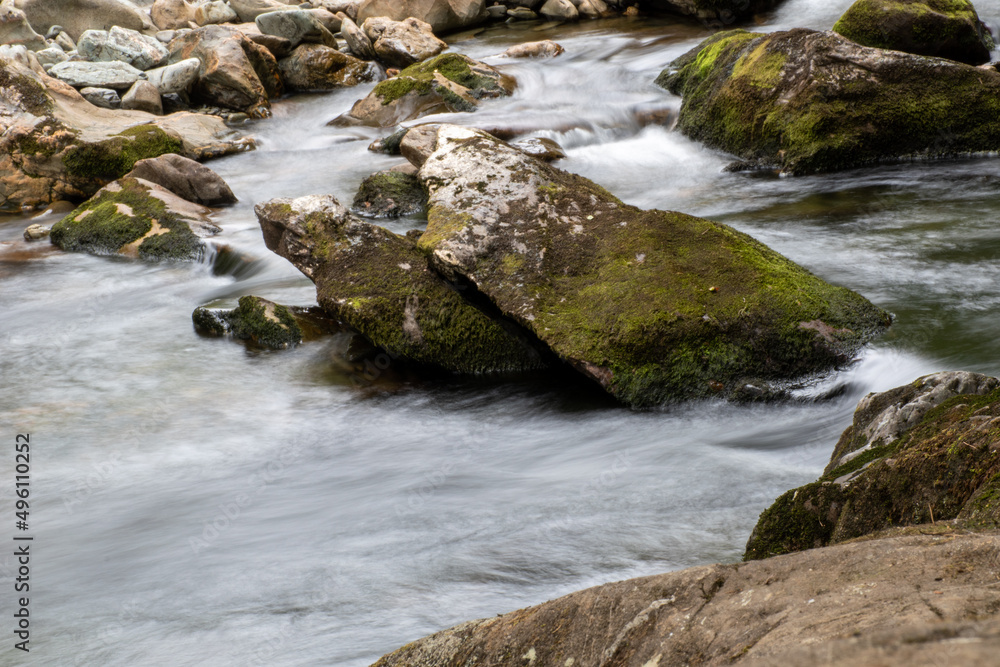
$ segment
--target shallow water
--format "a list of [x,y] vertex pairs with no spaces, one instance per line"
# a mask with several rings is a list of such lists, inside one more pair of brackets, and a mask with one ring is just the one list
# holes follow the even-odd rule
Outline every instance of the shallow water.
[[[329,192],[348,202],[363,176],[400,161],[365,150],[377,132],[325,126],[367,90],[362,88],[277,102],[274,118],[248,126],[260,150],[211,162],[242,201],[218,215],[223,241],[258,259],[235,275],[214,275],[207,265],[150,265],[58,251],[19,240],[28,218],[0,219],[0,416],[5,438],[30,431],[33,445],[32,665],[364,665],[408,641],[459,622],[534,604],[589,585],[711,562],[737,560],[759,512],[784,491],[817,477],[860,397],[936,370],[967,369],[998,374],[1000,159],[901,165],[797,179],[723,172],[729,158],[658,126],[639,127],[634,110],[679,107],[679,100],[651,84],[660,69],[707,34],[698,24],[667,19],[492,28],[453,47],[483,59],[525,39],[557,38],[568,50],[560,59],[505,64],[521,83],[517,94],[473,114],[450,115],[450,122],[526,128],[561,142],[570,156],[558,166],[593,179],[629,202],[715,218],[747,232],[828,280],[857,290],[897,316],[895,327],[855,364],[800,390],[803,401],[758,407],[698,401],[643,414],[621,409],[564,377],[510,382],[388,382],[390,368],[368,389],[342,369],[342,337],[325,338],[283,352],[262,352],[194,334],[189,315],[197,305],[227,306],[251,292],[286,304],[313,305],[314,289],[293,267],[264,248],[251,206],[268,198]],[[762,29],[800,25],[827,29],[850,3],[789,0]],[[976,3],[988,24],[1000,19],[1000,1]],[[9,480],[13,462],[3,457],[0,473]],[[405,219],[390,226],[399,231],[420,223]],[[3,662],[17,658],[4,643]]]

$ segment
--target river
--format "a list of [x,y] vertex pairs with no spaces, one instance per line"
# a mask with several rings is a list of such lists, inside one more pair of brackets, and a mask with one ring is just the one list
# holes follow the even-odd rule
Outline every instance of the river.
[[[400,161],[365,150],[377,132],[325,126],[367,91],[366,87],[278,101],[272,118],[248,126],[260,149],[209,163],[227,180],[241,201],[217,215],[223,241],[257,259],[220,276],[203,264],[152,264],[67,253],[19,240],[27,217],[0,218],[0,417],[4,439],[28,431],[32,442],[32,665],[190,665],[361,666],[414,639],[462,621],[502,613],[599,583],[739,558],[757,515],[782,492],[817,478],[860,397],[938,370],[965,369],[1000,375],[1000,161],[991,159],[905,164],[821,176],[790,178],[722,171],[729,159],[660,126],[639,127],[634,110],[679,107],[680,100],[651,84],[659,70],[708,34],[699,25],[679,19],[503,26],[454,38],[454,49],[505,67],[521,84],[516,95],[446,119],[462,124],[516,125],[561,142],[569,154],[559,167],[588,176],[630,203],[711,217],[747,232],[829,281],[852,288],[897,316],[891,332],[867,349],[858,362],[797,390],[799,401],[746,407],[705,400],[642,413],[623,409],[564,379],[417,382],[386,371],[369,386],[343,370],[344,336],[326,337],[287,351],[263,352],[194,334],[189,316],[197,306],[232,307],[240,295],[255,294],[286,304],[314,305],[314,287],[288,263],[265,249],[252,206],[271,197],[331,193],[349,203],[362,177]],[[788,0],[760,30],[800,26],[827,29],[850,1]],[[558,40],[568,51],[558,59],[511,62],[490,58],[512,44],[543,37]],[[1000,21],[1000,0],[978,1],[979,14],[993,27]],[[5,452],[0,468],[4,497],[9,500],[13,461]],[[20,657],[5,639],[0,661],[13,665]],[[10,619],[13,593],[2,595],[2,617]],[[8,582],[14,557],[3,555],[0,568]],[[64,210],[41,214],[37,222],[53,224]],[[420,223],[404,219],[388,225],[399,232]]]

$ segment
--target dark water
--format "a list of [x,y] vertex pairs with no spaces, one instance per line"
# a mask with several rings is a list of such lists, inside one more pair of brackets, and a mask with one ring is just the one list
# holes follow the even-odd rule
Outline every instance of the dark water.
[[[702,401],[643,414],[616,407],[556,377],[542,382],[393,382],[393,368],[381,374],[374,389],[358,389],[342,363],[343,338],[327,338],[284,352],[262,352],[194,334],[189,313],[199,305],[229,306],[251,292],[287,304],[313,305],[314,289],[292,266],[265,250],[251,206],[268,198],[328,192],[349,201],[363,176],[399,161],[365,151],[375,132],[327,128],[325,122],[347,109],[365,89],[281,101],[272,119],[250,126],[261,150],[213,162],[242,201],[218,216],[223,240],[259,260],[236,275],[214,275],[207,265],[152,265],[61,252],[19,240],[27,218],[0,220],[0,418],[6,439],[30,431],[33,448],[32,665],[363,665],[413,639],[464,620],[500,613],[603,582],[739,557],[755,518],[779,493],[817,477],[860,397],[941,369],[967,369],[999,374],[1000,160],[990,159],[894,166],[827,176],[789,179],[722,172],[728,158],[659,127],[639,127],[635,111],[679,106],[679,100],[651,85],[659,70],[705,35],[699,26],[679,21],[619,21],[490,30],[453,46],[480,59],[526,39],[553,37],[568,49],[560,59],[505,64],[521,83],[518,94],[472,115],[449,115],[451,122],[533,128],[569,149],[562,168],[589,176],[629,202],[713,217],[751,234],[828,280],[855,289],[897,316],[895,328],[853,365],[799,391],[804,398],[833,394],[832,400],[749,407]],[[797,25],[828,28],[850,3],[789,0],[764,29]],[[1000,17],[1000,1],[976,3],[991,25]],[[19,657],[5,641],[1,661],[13,665]],[[3,595],[0,610],[9,619],[13,595]],[[5,454],[0,471],[9,480],[13,463]],[[0,555],[5,578],[13,559]]]

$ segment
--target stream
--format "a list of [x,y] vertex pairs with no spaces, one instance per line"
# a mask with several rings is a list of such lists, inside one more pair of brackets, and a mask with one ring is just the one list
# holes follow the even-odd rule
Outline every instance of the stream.
[[[466,620],[496,615],[601,583],[711,563],[738,561],[757,517],[779,494],[817,478],[860,398],[941,370],[971,370],[1000,376],[1000,160],[993,158],[906,164],[799,178],[723,171],[731,158],[662,127],[636,122],[636,111],[680,108],[680,99],[652,85],[659,71],[710,33],[689,19],[618,19],[563,25],[540,22],[492,27],[451,37],[452,49],[502,67],[520,82],[515,96],[485,104],[478,113],[430,117],[466,125],[515,127],[558,141],[569,154],[557,167],[587,176],[630,204],[681,211],[731,224],[833,283],[854,289],[896,316],[894,327],[851,365],[795,389],[798,400],[762,405],[690,402],[644,412],[627,410],[564,378],[421,381],[378,368],[371,383],[344,369],[344,336],[328,336],[285,351],[258,351],[231,340],[199,337],[190,316],[196,306],[231,307],[248,293],[289,305],[315,305],[313,283],[264,246],[252,206],[267,199],[329,192],[348,204],[364,176],[402,160],[369,152],[368,143],[387,132],[325,125],[369,91],[370,86],[276,101],[272,118],[245,126],[260,148],[208,163],[229,183],[241,202],[217,213],[221,240],[254,259],[218,275],[208,263],[156,264],[58,251],[46,243],[25,244],[20,235],[29,222],[55,223],[68,209],[0,218],[0,438],[32,434],[32,665],[170,666],[244,665],[360,667],[415,639]],[[851,1],[787,0],[759,30],[832,26]],[[494,57],[512,44],[552,38],[567,48],[557,59],[510,61]],[[1000,0],[979,0],[975,6],[988,26],[1000,25]],[[4,507],[10,507],[13,458],[5,452],[0,463]],[[0,664],[21,660],[8,638],[0,649]],[[0,573],[9,582],[15,561],[5,548]],[[422,225],[416,219],[386,223],[399,232]],[[0,613],[9,620],[14,599],[0,595]]]

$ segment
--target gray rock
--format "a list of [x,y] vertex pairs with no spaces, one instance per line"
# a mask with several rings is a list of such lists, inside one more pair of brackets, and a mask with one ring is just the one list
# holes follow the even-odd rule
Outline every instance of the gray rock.
[[138,161],[128,176],[146,180],[165,188],[185,200],[205,206],[214,207],[236,203],[237,199],[228,185],[219,175],[209,168],[195,161],[176,154],[165,154],[158,157]]
[[332,33],[340,32],[342,20],[334,13],[321,7],[306,10]]
[[76,45],[74,41],[66,31],[59,31],[54,39],[55,44],[62,48],[67,53],[76,50]]
[[277,36],[289,40],[293,48],[304,42],[321,44],[333,48],[337,48],[337,42],[333,35],[319,20],[306,10],[290,9],[289,10],[270,12],[259,15],[255,20],[258,29],[265,34]]
[[149,33],[155,32],[155,27],[144,12],[135,5],[125,0],[15,0],[15,5],[26,13],[27,19],[36,31],[47,31],[54,25],[61,25],[75,42],[84,31],[92,29],[109,30],[114,26]]
[[382,16],[399,21],[412,17],[430,24],[436,33],[454,30],[483,23],[488,16],[485,5],[485,0],[364,0],[358,8],[357,19],[362,23],[369,18]]
[[341,33],[347,43],[350,50],[355,56],[364,60],[376,60],[378,57],[370,40],[364,32],[358,25],[348,18],[342,18]]
[[125,63],[119,62],[64,62],[54,65],[49,72],[50,75],[72,86],[79,88],[89,87],[104,88],[111,88],[117,90],[127,90],[138,80],[145,77],[143,72]]
[[524,58],[555,57],[564,53],[565,49],[557,43],[551,40],[542,40],[544,41],[529,42],[516,45],[509,48],[501,54],[501,57],[512,58]]
[[508,10],[507,13],[510,18],[514,20],[535,20],[539,18],[537,13],[534,11],[525,7],[515,7]]
[[504,17],[507,13],[507,7],[504,5],[497,4],[487,7],[487,11],[491,19],[499,19]]
[[161,95],[176,93],[187,93],[197,80],[201,62],[198,58],[189,58],[164,67],[148,70],[146,73],[148,81],[154,85]]
[[154,24],[161,30],[173,30],[181,28],[188,28],[195,19],[195,12],[196,6],[184,0],[155,0],[151,8],[151,18]]
[[551,162],[556,160],[565,158],[566,154],[560,145],[552,139],[535,137],[526,139],[510,143],[511,145],[530,156],[547,162]]
[[384,76],[377,64],[356,58],[329,47],[318,44],[302,44],[294,50],[289,57],[281,60],[279,64],[286,87],[290,90],[306,91],[313,90],[328,90],[357,85],[361,83],[381,80]]
[[117,91],[109,88],[85,87],[79,91],[84,98],[93,105],[109,109],[116,109],[121,108],[122,101]]
[[567,21],[571,20],[575,20],[579,18],[579,13],[577,9],[570,0],[547,0],[539,10],[540,14],[550,19]]
[[152,83],[146,80],[140,80],[135,82],[125,95],[122,98],[122,108],[126,109],[143,111],[157,115],[163,115],[163,108],[160,94],[156,86]]
[[240,19],[237,14],[227,3],[220,0],[215,0],[196,6],[194,13],[194,22],[200,26],[235,22]]
[[425,210],[427,197],[416,175],[394,170],[384,170],[371,175],[362,181],[352,203],[352,210],[359,215],[369,218],[397,218],[403,216],[420,214]]
[[41,240],[49,237],[51,231],[50,227],[43,226],[39,224],[32,224],[25,229],[23,233],[23,238],[29,242]]
[[33,51],[39,51],[46,48],[47,43],[44,37],[36,32],[29,23],[24,12],[16,8],[11,0],[3,0],[0,4],[0,43],[14,45],[22,45]]
[[293,49],[292,43],[287,39],[274,35],[253,33],[248,35],[252,41],[265,48],[277,59],[285,58],[291,54]]
[[89,60],[97,62],[114,61],[124,62],[140,70],[145,70],[163,65],[166,61],[169,54],[167,47],[154,37],[115,26],[108,31],[90,30],[84,32],[78,41],[77,47],[80,55]]
[[403,21],[396,21],[383,17],[365,19],[362,29],[371,42],[379,60],[389,66],[403,68],[439,54],[447,48],[447,44],[435,36],[429,24],[415,18],[408,18]]
[[411,165],[419,169],[436,148],[439,125],[433,124],[417,125],[406,132],[399,144],[400,154],[409,161]]
[[69,57],[64,50],[56,46],[53,46],[42,50],[35,53],[40,64],[44,66],[49,65],[53,65],[58,63],[67,61]]
[[277,0],[229,0],[229,6],[236,12],[241,22],[253,22],[257,16],[269,12],[287,10],[289,6]]

